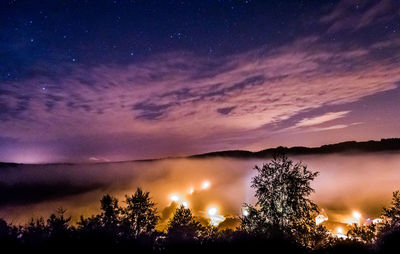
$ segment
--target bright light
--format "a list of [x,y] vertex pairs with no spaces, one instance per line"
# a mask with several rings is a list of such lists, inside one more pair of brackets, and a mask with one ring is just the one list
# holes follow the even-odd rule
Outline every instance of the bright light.
[[360,220],[362,216],[361,213],[360,213],[356,211],[355,210],[352,214],[353,218],[355,221],[354,223],[356,224],[360,224]]
[[170,200],[174,202],[178,202],[180,199],[181,198],[177,195],[174,194],[170,195]]
[[360,220],[362,216],[358,211],[354,211],[351,218],[348,218],[344,220],[344,224],[345,223],[349,224],[347,225],[360,224]]
[[221,222],[225,220],[225,217],[221,215],[218,214],[218,208],[214,207],[209,207],[207,210],[207,214],[210,220],[210,225],[214,226],[218,226]]
[[209,216],[213,216],[217,215],[218,211],[219,210],[215,207],[211,207],[209,208],[208,209],[207,213]]
[[189,190],[189,194],[193,194],[194,190],[194,188],[192,186]]
[[249,211],[245,208],[243,208],[242,211],[242,215],[246,217],[247,216],[249,215]]
[[204,189],[208,189],[210,186],[211,185],[209,181],[205,181],[202,183],[202,187],[203,191]]
[[354,211],[353,214],[353,218],[357,219],[355,220],[360,220],[361,216],[362,217],[361,213],[360,213],[356,211]]
[[189,206],[187,201],[183,201],[182,204],[183,207],[187,209]]
[[344,233],[344,231],[342,227],[337,227],[336,230],[336,237],[343,239],[347,239],[348,238]]
[[377,218],[371,221],[373,222],[371,223],[375,224],[382,223],[383,220],[381,218]]
[[328,220],[328,217],[325,216],[321,214],[317,216],[315,220],[316,220],[316,225],[318,225],[322,223],[323,223],[323,222]]

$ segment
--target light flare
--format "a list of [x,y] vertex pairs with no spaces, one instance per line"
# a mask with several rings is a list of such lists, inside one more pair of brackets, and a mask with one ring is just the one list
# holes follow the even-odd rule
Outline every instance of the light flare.
[[321,214],[319,215],[315,218],[316,222],[316,225],[318,225],[322,223],[323,223],[323,222],[328,220],[328,217]]
[[170,200],[174,202],[179,202],[180,198],[180,196],[175,194],[171,194],[170,196]]
[[377,219],[373,219],[372,222],[374,224],[378,224],[383,222],[384,221],[380,218],[375,218]]
[[202,184],[202,188],[203,190],[208,189],[211,185],[212,184],[208,181],[204,181]]
[[218,213],[218,209],[215,207],[212,207],[208,208],[207,214],[210,216],[214,216]]
[[355,220],[360,220],[362,216],[361,213],[360,213],[356,211],[354,211],[353,214],[353,218],[357,219]]
[[218,213],[218,208],[213,206],[212,206],[208,208],[207,211],[208,218],[210,219],[210,225],[214,226],[218,226],[219,224],[225,220],[225,217],[219,214]]
[[337,236],[336,237],[344,239],[345,239],[349,238],[345,235],[345,232],[343,228],[339,226],[339,227],[336,228],[336,234],[333,234]]
[[361,222],[362,215],[361,214],[361,213],[357,211],[353,211],[352,216],[351,218],[348,218],[344,220],[344,224],[345,223],[349,225],[357,224],[358,226]]

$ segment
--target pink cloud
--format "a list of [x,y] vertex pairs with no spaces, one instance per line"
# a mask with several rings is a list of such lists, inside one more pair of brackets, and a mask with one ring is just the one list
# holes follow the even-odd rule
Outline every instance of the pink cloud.
[[318,125],[337,119],[341,118],[346,116],[350,111],[342,111],[340,112],[332,112],[326,113],[322,115],[316,117],[310,118],[306,118],[298,122],[295,126],[297,128],[302,127],[306,127]]

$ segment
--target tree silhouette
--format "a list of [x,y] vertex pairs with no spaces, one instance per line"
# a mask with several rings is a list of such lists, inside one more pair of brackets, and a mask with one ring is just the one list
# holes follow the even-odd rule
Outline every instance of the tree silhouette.
[[170,238],[180,239],[184,240],[188,240],[198,238],[201,234],[203,228],[200,222],[196,221],[190,209],[183,207],[185,206],[181,206],[176,209],[173,217],[170,221],[168,227],[168,234]]
[[21,237],[21,234],[23,227],[17,227],[7,223],[6,221],[0,218],[0,252],[2,251],[6,253],[8,251],[6,250],[11,250],[15,251]]
[[0,218],[0,243],[3,243],[10,239],[11,234],[11,230],[12,228],[8,225],[6,221]]
[[393,194],[392,198],[391,205],[388,207],[383,208],[382,219],[383,220],[381,225],[380,226],[380,230],[381,232],[385,232],[393,230],[400,230],[400,191],[394,191]]
[[262,210],[260,210],[253,206],[249,204],[245,204],[245,206],[244,210],[246,211],[246,215],[242,217],[241,218],[241,224],[240,229],[245,232],[256,235],[264,235],[270,233],[272,229],[272,225],[269,222],[265,217]]
[[0,239],[2,240],[7,238],[9,234],[9,227],[6,221],[2,219],[0,219]]
[[80,217],[80,221],[77,222],[79,232],[86,233],[86,234],[90,233],[103,231],[104,228],[102,227],[100,215],[96,215],[88,218],[84,218],[83,216]]
[[81,217],[77,224],[78,224],[78,229],[87,233],[94,232],[103,233],[118,234],[119,229],[122,220],[121,216],[122,210],[118,205],[118,200],[110,195],[106,193],[100,201],[100,208],[102,212],[100,214],[87,218]]
[[376,224],[364,225],[359,225],[355,223],[353,223],[350,227],[347,233],[347,236],[351,237],[354,239],[356,239],[365,243],[371,244],[376,241],[376,236],[377,230]]
[[314,190],[311,188],[310,184],[318,174],[307,169],[301,162],[295,163],[283,154],[274,156],[272,160],[261,167],[254,166],[258,173],[252,180],[252,186],[256,191],[257,202],[255,207],[247,205],[248,215],[242,218],[242,228],[253,233],[264,233],[281,234],[285,236],[293,237],[298,241],[307,246],[313,246],[317,244],[314,240],[323,239],[326,234],[326,230],[321,226],[317,226],[314,219],[319,211],[317,205],[308,198]]
[[50,236],[53,238],[61,238],[65,237],[70,229],[69,222],[71,221],[71,217],[65,217],[65,214],[66,210],[61,207],[57,209],[56,214],[51,214],[48,220],[47,221],[47,225],[49,232]]
[[24,229],[23,236],[24,241],[34,244],[38,244],[42,242],[48,238],[49,236],[49,227],[47,226],[43,217],[39,217],[41,218],[35,220],[35,219],[32,218],[30,222],[26,225]]
[[100,199],[102,213],[100,215],[103,227],[113,228],[117,228],[119,225],[121,221],[121,209],[118,205],[118,200],[107,193],[106,196],[105,194],[101,200]]
[[125,233],[129,236],[135,238],[142,234],[148,234],[154,232],[154,230],[159,218],[157,215],[157,211],[155,207],[155,203],[150,200],[149,192],[144,192],[141,188],[137,188],[136,192],[131,196],[126,196],[126,202],[127,206],[122,211],[123,218],[122,219],[122,225],[125,230]]

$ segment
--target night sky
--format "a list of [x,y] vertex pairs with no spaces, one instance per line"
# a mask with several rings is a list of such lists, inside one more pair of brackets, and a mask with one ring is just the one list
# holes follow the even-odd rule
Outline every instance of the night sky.
[[297,145],[314,146],[349,140],[366,140],[400,136],[400,0],[323,1],[319,0],[222,1],[93,1],[0,1],[0,161],[28,163],[110,161],[178,156],[227,149],[257,150],[280,145],[291,146]]

